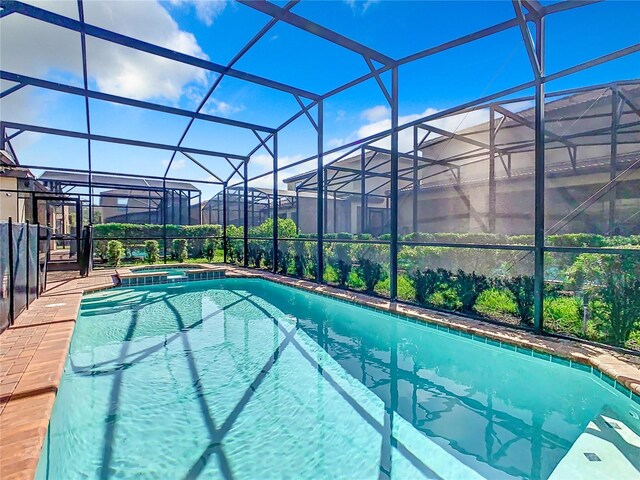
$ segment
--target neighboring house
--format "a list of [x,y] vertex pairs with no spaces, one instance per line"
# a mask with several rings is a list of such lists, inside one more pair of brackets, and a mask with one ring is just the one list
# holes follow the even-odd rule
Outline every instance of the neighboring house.
[[[296,224],[300,233],[315,233],[317,226],[317,217],[316,213],[317,203],[315,192],[301,191],[296,195],[296,190],[278,190],[278,217],[292,219]],[[248,222],[249,228],[259,225],[272,215],[273,194],[271,189],[251,187],[248,190]],[[227,192],[227,224],[242,226],[244,222],[244,200],[242,188],[229,188]],[[332,218],[335,210],[337,224],[340,232],[349,231],[351,227],[349,204],[345,206],[343,199],[337,198],[334,209],[333,195],[328,195],[327,212]],[[223,224],[223,202],[222,193],[218,193],[202,205],[202,211],[203,223],[218,224]]]
[[[94,223],[131,223],[142,224],[149,223],[162,224],[165,213],[168,224],[188,225],[201,223],[199,200],[201,193],[192,183],[168,180],[164,183],[160,180],[93,174],[91,180],[93,195]],[[77,196],[84,204],[83,211],[88,209],[88,196],[89,180],[87,174],[47,171],[39,177],[51,192],[66,192],[70,197]]]
[[[32,198],[30,192],[47,192],[46,188],[39,182],[35,178],[31,171],[27,169],[19,167],[9,152],[0,149],[0,221],[5,221],[10,218],[15,222],[23,223],[26,221],[32,221]],[[44,205],[38,205],[44,216]]]
[[[533,234],[534,216],[534,108],[523,109],[520,101],[513,106],[502,104],[495,107],[493,143],[490,138],[490,121],[451,133],[445,130],[446,121],[437,120],[418,129],[419,137],[430,134],[419,146],[416,153],[401,154],[399,160],[399,188],[398,229],[400,234],[412,232],[483,232],[515,235]],[[614,98],[609,88],[590,89],[546,103],[545,204],[547,234],[581,232],[630,235],[640,232],[640,83],[622,86]],[[325,170],[326,187],[330,200],[325,207],[325,231],[369,232],[376,235],[389,232],[390,157],[387,149],[368,146],[361,153],[337,162]],[[291,197],[296,192],[315,195],[317,184],[315,170],[285,179]],[[300,202],[300,217],[315,217],[314,202],[308,206]],[[301,227],[301,231],[316,232],[313,224]],[[618,126],[614,136],[612,127],[615,109]]]

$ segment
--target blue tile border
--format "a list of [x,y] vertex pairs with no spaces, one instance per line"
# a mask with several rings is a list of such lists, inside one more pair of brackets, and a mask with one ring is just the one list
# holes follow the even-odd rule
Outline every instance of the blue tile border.
[[169,278],[167,275],[163,275],[141,276],[120,278],[120,287],[130,287],[152,285],[167,284],[206,280],[221,279],[226,278],[225,271],[215,270],[210,270],[203,272],[187,272],[186,276],[176,278],[174,277]]

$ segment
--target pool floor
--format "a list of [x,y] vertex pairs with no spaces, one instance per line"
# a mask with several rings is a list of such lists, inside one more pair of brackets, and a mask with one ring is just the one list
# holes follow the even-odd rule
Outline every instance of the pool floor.
[[[574,443],[603,412],[624,420],[625,427],[636,436],[640,429],[636,404],[591,374],[495,347],[301,291],[256,279],[230,279],[103,291],[84,298],[36,478],[249,478],[358,478],[458,478],[549,478]],[[633,449],[623,456],[635,474],[638,460]]]

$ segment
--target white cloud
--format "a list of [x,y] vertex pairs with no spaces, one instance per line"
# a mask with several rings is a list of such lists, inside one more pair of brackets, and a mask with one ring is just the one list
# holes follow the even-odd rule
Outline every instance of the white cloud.
[[216,18],[223,12],[226,6],[227,2],[226,0],[170,0],[170,3],[175,6],[186,6],[194,8],[198,19],[208,26],[211,26]]
[[[384,106],[378,106],[363,111],[361,117],[370,121],[362,125],[355,131],[345,138],[335,138],[328,140],[328,146],[333,148],[389,130],[391,126],[391,120],[383,115]],[[431,121],[426,124],[452,132],[458,131],[488,121],[488,113],[485,109],[462,114],[449,116]],[[407,128],[399,131],[399,151],[410,151],[413,147],[413,128]],[[400,126],[427,116],[435,115],[439,110],[432,108],[427,108],[422,112],[399,117],[398,121]],[[387,136],[377,141],[372,144],[382,148],[390,149],[390,137]],[[326,157],[327,160],[340,156],[341,152]],[[431,134],[429,138],[434,138],[438,135]],[[384,119],[373,120],[380,117]]]
[[383,105],[379,105],[365,110],[361,114],[361,118],[362,118],[370,122],[375,122],[382,119],[389,118],[391,111],[389,107]]
[[[206,71],[96,39],[87,36],[88,63],[90,80],[102,91],[142,99],[160,98],[177,102],[189,84],[205,84],[207,77]],[[32,76],[53,78],[81,85],[82,74],[80,41],[80,34],[15,14],[2,19],[1,49],[2,69]],[[91,1],[84,3],[86,22],[190,55],[207,59],[193,34],[182,30],[158,1],[126,2]],[[77,19],[77,2],[56,2],[56,12]],[[52,6],[46,2],[33,2],[46,9]]]
[[[185,168],[186,164],[186,160],[184,158],[180,158],[178,159],[174,159],[174,160],[171,165],[170,171],[175,171],[180,170]],[[163,166],[166,167],[169,165],[169,160],[163,160],[162,163]]]
[[371,5],[375,4],[380,3],[380,0],[345,0],[345,3],[350,6],[355,14],[359,14],[364,15],[367,11]]
[[341,146],[345,144],[346,143],[344,139],[342,138],[331,138],[333,139],[329,139],[327,143],[329,148],[336,148]]
[[208,101],[205,110],[204,108],[205,113],[216,115],[226,116],[243,111],[246,107],[243,105],[235,105],[222,101],[213,98]]
[[[251,157],[249,164],[250,177],[258,175],[272,170],[273,162],[272,157],[268,154],[259,154]],[[311,167],[309,162],[292,167],[284,171],[280,171],[278,175],[279,185],[279,189],[285,189],[286,185],[283,183],[283,179],[308,171]],[[265,188],[273,188],[273,175],[269,174],[262,177],[249,183],[250,187]],[[301,160],[304,157],[300,154],[289,156],[282,156],[278,158],[278,165],[280,168],[294,163]]]

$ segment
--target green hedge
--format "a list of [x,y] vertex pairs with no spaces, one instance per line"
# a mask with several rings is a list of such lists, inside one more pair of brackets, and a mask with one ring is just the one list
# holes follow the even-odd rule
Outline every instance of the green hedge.
[[[145,240],[156,239],[162,249],[164,230],[163,225],[155,224],[140,224],[107,223],[94,225],[94,237],[105,239],[95,241],[95,253],[105,261],[107,254],[106,248],[108,239],[120,239],[125,249],[125,256],[131,258],[137,253],[144,255]],[[172,243],[172,238],[187,238],[187,247],[189,256],[194,258],[205,257],[204,247],[207,237],[222,237],[222,227],[218,225],[167,225],[167,246],[170,250]]]
[[[512,236],[480,233],[413,233],[399,237],[399,241],[455,243],[461,247],[401,245],[398,252],[398,292],[401,299],[424,305],[531,326],[533,289],[533,255],[530,251],[465,248],[463,244],[533,245],[533,235]],[[545,253],[545,290],[544,317],[546,329],[640,349],[640,236],[607,236],[587,234],[562,234],[545,237],[547,246],[604,248],[601,254]],[[389,296],[389,244],[324,242],[325,271],[321,273],[326,282],[355,290],[372,292],[385,296]],[[305,241],[279,241],[277,272],[301,278],[315,279],[318,267],[316,234],[296,234],[296,225],[291,219],[280,219],[277,224],[280,238],[298,238]],[[128,257],[150,237],[163,238],[163,225],[114,224],[95,225],[95,236],[107,238],[133,237],[122,241]],[[273,220],[269,219],[249,230],[248,264],[256,268],[273,268]],[[221,237],[221,225],[201,225],[187,226],[167,225],[167,236],[187,239],[188,257],[195,258],[211,254],[212,246],[195,237]],[[227,258],[230,263],[244,263],[243,226],[228,225],[227,230]],[[373,236],[347,233],[325,234],[327,240],[374,240]],[[628,255],[607,254],[606,247],[630,247]],[[96,252],[107,259],[107,241],[97,242]],[[587,305],[588,321],[583,325],[583,305]],[[377,240],[388,241],[390,235],[382,235]]]

